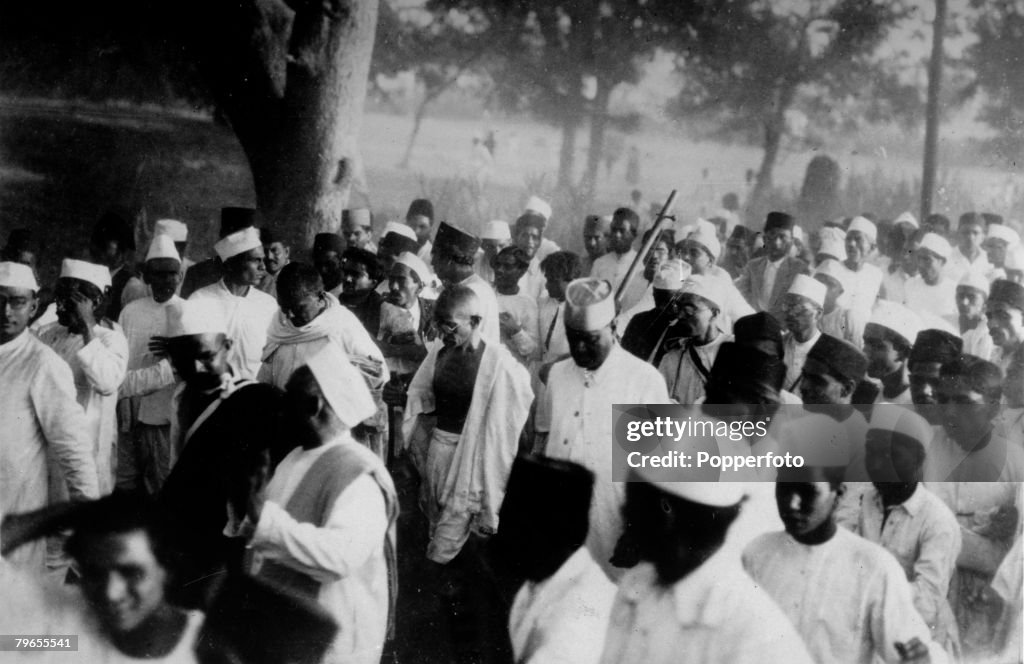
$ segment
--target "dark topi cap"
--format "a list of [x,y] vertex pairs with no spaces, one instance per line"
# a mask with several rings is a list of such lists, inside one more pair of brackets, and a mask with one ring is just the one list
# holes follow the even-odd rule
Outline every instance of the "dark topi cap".
[[479,238],[446,222],[441,221],[435,236],[434,246],[439,250],[447,250],[467,256],[474,256],[481,245]]
[[795,225],[795,219],[789,213],[774,211],[768,213],[765,223],[765,231],[775,229],[792,230]]
[[258,211],[252,208],[240,207],[223,207],[220,212],[220,224],[219,237],[223,238],[243,229],[256,226],[259,220]]
[[808,360],[812,359],[825,365],[835,377],[855,383],[858,383],[863,380],[867,369],[867,358],[856,346],[836,337],[826,334],[822,334],[806,356]]
[[998,279],[991,284],[988,300],[988,303],[1001,302],[1007,305],[1024,311],[1024,286],[1015,282],[1004,279]]
[[334,233],[319,233],[314,236],[313,252],[333,251],[341,255],[345,250],[345,244],[343,238]]
[[919,332],[917,336],[908,359],[908,364],[923,362],[928,363],[934,362],[945,364],[957,358],[962,351],[963,342],[962,338],[944,330],[932,329],[926,329]]

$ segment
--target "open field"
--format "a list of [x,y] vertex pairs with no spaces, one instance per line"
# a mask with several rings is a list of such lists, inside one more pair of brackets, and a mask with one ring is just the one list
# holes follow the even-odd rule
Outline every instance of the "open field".
[[[40,229],[46,236],[51,261],[82,246],[83,230],[107,208],[124,209],[148,228],[157,217],[176,216],[189,221],[193,229],[192,255],[203,256],[212,241],[218,209],[223,205],[253,203],[252,187],[243,153],[229,130],[200,116],[115,107],[76,106],[8,101],[0,102],[0,233],[21,225]],[[407,117],[370,112],[364,120],[362,139],[371,204],[380,219],[402,214],[410,199],[424,194],[435,200],[439,216],[472,227],[497,216],[512,220],[531,191],[552,195],[560,137],[555,129],[526,121],[426,119],[408,169],[398,168],[412,124]],[[676,212],[685,220],[713,211],[726,191],[746,192],[745,172],[758,166],[761,152],[753,147],[687,141],[669,134],[627,136],[625,147],[636,145],[642,156],[640,187],[647,202],[659,202],[674,187],[681,190]],[[971,204],[1012,216],[1024,184],[1022,175],[982,166],[947,171],[941,179],[953,185],[936,207],[955,215]],[[920,165],[911,160],[889,156],[893,146],[880,145],[870,154],[830,153],[840,164],[845,178],[860,177],[868,189],[903,186],[903,195],[859,196],[856,201],[891,200],[910,206]],[[627,201],[631,186],[624,181],[625,155],[608,174],[604,169],[593,211],[606,212]],[[482,190],[473,187],[472,136],[493,129],[499,138],[494,165]],[[779,201],[791,198],[813,153],[785,153],[776,168]],[[575,229],[556,221],[576,218],[589,210],[569,210],[571,195],[554,194],[556,222],[548,233],[571,248],[578,248]],[[586,135],[581,131],[576,168],[581,169],[586,156]],[[902,210],[877,209],[878,214],[896,214]]]

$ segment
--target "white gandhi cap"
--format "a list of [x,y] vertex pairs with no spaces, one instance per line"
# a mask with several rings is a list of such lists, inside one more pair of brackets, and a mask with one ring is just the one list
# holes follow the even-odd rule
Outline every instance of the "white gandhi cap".
[[992,224],[988,226],[986,241],[994,239],[1005,241],[1008,247],[1012,247],[1017,246],[1020,242],[1020,237],[1015,230],[1004,224]]
[[262,248],[258,229],[254,227],[247,227],[223,238],[213,246],[221,261],[226,261],[232,257],[252,250],[258,248]]
[[596,331],[602,329],[611,323],[616,314],[612,287],[607,281],[591,278],[582,278],[570,282],[566,288],[565,325],[571,329],[586,332]]
[[947,240],[934,233],[926,233],[921,240],[918,246],[918,250],[926,250],[936,255],[945,260],[948,259],[951,252],[951,248]]
[[874,223],[862,216],[857,216],[852,219],[847,229],[847,233],[856,231],[862,233],[873,245],[877,240],[877,229]]
[[806,298],[820,307],[824,306],[825,297],[827,293],[827,289],[825,285],[819,281],[807,275],[802,274],[798,274],[794,279],[787,294],[798,295]]
[[39,287],[31,268],[23,264],[14,262],[0,262],[0,287],[5,287],[30,290],[34,292],[38,291]]
[[426,284],[430,279],[431,273],[425,262],[416,255],[409,252],[403,252],[395,258],[395,264],[403,265],[415,273],[421,283]]
[[921,328],[921,322],[916,313],[905,306],[888,300],[878,300],[875,304],[868,324],[874,324],[887,329],[902,337],[908,345],[913,345]]
[[507,222],[500,220],[494,220],[487,223],[481,234],[481,240],[502,241],[507,241],[511,240],[511,235],[510,228]]
[[147,261],[164,258],[172,259],[181,262],[180,257],[176,249],[173,238],[169,235],[159,234],[154,236],[150,244],[145,260]]
[[178,337],[202,334],[227,334],[227,323],[223,310],[219,304],[211,300],[199,299],[201,300],[173,301],[165,308],[167,317],[167,337]]
[[155,222],[154,229],[154,235],[169,235],[174,242],[183,242],[187,241],[188,235],[188,228],[186,224],[180,221],[172,219],[162,219]]
[[407,224],[400,222],[391,221],[386,223],[382,237],[386,237],[390,233],[394,233],[398,235],[414,241],[418,240],[415,231]]
[[337,343],[330,342],[306,360],[306,364],[313,374],[328,404],[344,425],[350,429],[375,414],[377,409],[369,390],[361,373],[349,360],[347,356]]
[[111,286],[111,279],[109,270],[106,266],[79,260],[71,259],[63,259],[60,275],[61,278],[73,278],[85,281],[93,284],[103,291]]
[[548,202],[536,196],[531,196],[528,200],[524,209],[524,211],[531,211],[541,215],[547,220],[551,219],[552,209]]

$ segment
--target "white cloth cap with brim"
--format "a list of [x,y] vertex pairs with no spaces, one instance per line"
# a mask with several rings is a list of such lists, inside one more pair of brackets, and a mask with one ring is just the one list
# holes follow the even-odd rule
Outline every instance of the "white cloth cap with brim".
[[674,260],[668,260],[659,267],[652,284],[653,289],[673,291],[678,291],[682,286],[687,273],[684,269],[680,261]]
[[697,243],[703,247],[711,254],[713,262],[718,260],[721,253],[721,244],[717,236],[717,232],[714,225],[701,219],[697,223],[697,227],[695,231],[688,236],[685,240]]
[[64,259],[61,267],[60,278],[74,278],[91,283],[96,286],[102,291],[104,291],[111,286],[111,282],[110,271],[106,266],[75,259]]
[[493,220],[486,224],[480,236],[481,240],[502,241],[511,241],[511,234],[509,225],[506,221],[500,220]]
[[927,452],[934,437],[934,429],[921,415],[902,406],[897,405],[881,404],[874,407],[869,425],[869,430],[873,429],[902,434],[919,442]]
[[257,248],[262,248],[262,245],[258,229],[254,227],[249,227],[226,236],[215,244],[214,248],[221,261],[226,261],[233,257]]
[[1018,245],[1007,250],[1006,256],[1003,269],[1010,270],[1024,271],[1024,246]]
[[875,244],[877,241],[877,228],[875,224],[863,216],[857,216],[852,219],[845,232],[849,233],[855,231],[862,233],[868,239],[870,243]]
[[204,334],[227,334],[227,321],[221,305],[211,300],[191,300],[187,301],[173,301],[165,308],[167,313],[167,337],[179,337]]
[[171,237],[174,242],[186,242],[188,237],[188,228],[186,224],[180,221],[172,219],[162,219],[155,222],[154,229],[154,235],[166,235]]
[[981,292],[987,296],[990,289],[990,282],[983,274],[976,270],[968,270],[957,283],[957,287],[966,287],[975,289]]
[[550,220],[552,212],[552,208],[548,202],[536,196],[531,196],[528,200],[523,211],[531,211],[543,216],[546,220]]
[[313,374],[325,399],[342,423],[350,429],[374,415],[377,409],[369,390],[361,373],[351,362],[338,344],[333,342],[327,344],[307,359],[306,364]]
[[410,252],[403,252],[395,258],[394,263],[404,265],[418,276],[421,283],[426,285],[431,279],[431,272],[425,262],[416,255]]
[[1014,247],[1020,244],[1020,236],[1015,230],[1004,224],[992,224],[988,226],[986,241],[993,239],[1002,240],[1007,243],[1007,247]]
[[154,236],[150,243],[145,259],[147,261],[158,259],[172,259],[181,262],[181,258],[177,251],[173,238],[169,235],[159,234]]
[[875,304],[868,322],[885,328],[901,336],[908,345],[913,345],[921,328],[921,321],[916,313],[902,304],[886,300],[878,300]]
[[893,223],[897,225],[901,223],[905,223],[916,229],[919,228],[919,222],[910,211],[905,211],[896,218]]
[[28,266],[20,263],[4,261],[6,262],[0,262],[0,287],[5,287],[29,290],[35,292],[39,290],[39,287],[32,269]]
[[848,281],[852,276],[849,270],[844,267],[839,260],[830,258],[822,261],[814,271],[814,275],[826,275],[836,280],[840,285],[844,292],[850,291]]
[[951,253],[952,249],[948,241],[944,238],[935,233],[928,232],[923,236],[918,246],[918,250],[925,250],[929,251],[947,261]]
[[724,299],[721,289],[714,280],[709,279],[702,275],[691,275],[685,279],[680,289],[680,293],[697,295],[706,300],[720,310],[723,308],[722,303]]
[[819,232],[820,246],[818,253],[831,256],[838,260],[842,260],[846,256],[845,245],[846,232],[841,229],[833,227],[825,227]]
[[583,278],[572,281],[567,285],[565,293],[565,326],[576,331],[589,332],[603,329],[615,319],[616,314],[613,289],[608,281],[591,278]]
[[696,224],[684,224],[675,226],[675,239],[677,243],[688,238],[690,234],[696,231]]
[[798,273],[795,277],[787,293],[793,295],[803,296],[820,307],[824,306],[825,297],[827,293],[827,288],[824,284],[810,276]]
[[742,482],[670,482],[648,479],[653,477],[646,465],[635,470],[637,477],[669,494],[692,502],[711,507],[732,507],[737,505],[743,500],[747,493],[747,485]]
[[386,237],[390,232],[414,241],[418,241],[416,233],[409,225],[402,222],[391,221],[386,223],[382,237]]

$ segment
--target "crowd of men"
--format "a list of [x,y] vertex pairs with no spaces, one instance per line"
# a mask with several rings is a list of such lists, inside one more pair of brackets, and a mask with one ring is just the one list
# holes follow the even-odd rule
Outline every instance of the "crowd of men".
[[[26,230],[12,231],[0,255],[0,633],[78,635],[79,661],[376,662],[393,658],[402,630],[398,593],[434,594],[455,661],[502,661],[480,615],[498,616],[515,662],[1021,662],[1021,484],[1024,480],[1024,250],[1018,225],[993,214],[965,213],[954,227],[944,215],[840,218],[807,232],[787,213],[772,212],[755,227],[740,222],[735,203],[693,224],[642,217],[628,206],[582,219],[579,255],[544,237],[551,224],[575,224],[532,196],[514,222],[485,222],[479,235],[436,219],[430,200],[413,200],[405,219],[379,224],[368,209],[344,210],[340,232],[317,234],[311,247],[291,247],[266,229],[256,209],[223,208],[214,255],[195,263],[186,258],[190,226],[168,218],[145,230],[145,254],[136,254],[136,228],[112,213],[96,223],[84,254],[63,259],[56,284],[38,283],[44,244]],[[613,481],[613,405],[679,403],[742,419],[787,412],[763,434],[719,443],[742,454],[760,454],[793,443],[806,446],[808,464],[714,482],[681,482],[642,466],[625,482]],[[424,544],[415,579],[399,576],[399,479],[418,481],[416,506]],[[841,436],[848,454],[841,461],[816,454]],[[58,653],[20,653],[27,659],[69,660]]]

